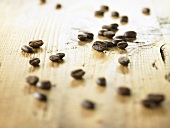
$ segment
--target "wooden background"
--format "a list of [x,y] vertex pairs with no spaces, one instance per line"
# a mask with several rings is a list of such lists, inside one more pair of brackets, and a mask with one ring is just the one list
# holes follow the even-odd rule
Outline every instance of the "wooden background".
[[[38,0],[1,0],[0,3],[0,128],[170,128],[170,83],[165,79],[165,75],[170,72],[170,8],[170,4],[169,0],[88,0],[83,1],[79,0],[47,0],[47,4],[41,5]],[[102,4],[108,5],[110,9],[119,11],[121,15],[129,15],[129,23],[126,25],[120,25],[119,30],[117,34],[122,34],[127,30],[134,30],[138,32],[138,40],[145,43],[129,43],[128,48],[124,51],[114,48],[104,53],[99,53],[91,48],[92,42],[88,43],[78,42],[77,35],[83,31],[89,31],[95,33],[95,40],[99,40],[96,34],[103,24],[119,23],[119,19],[114,19],[110,17],[111,10],[102,18],[94,18],[94,11],[100,8]],[[157,93],[162,93],[166,95],[166,100],[161,107],[154,109],[147,109],[141,106],[140,102],[150,92]],[[50,91],[43,91],[34,87],[30,87],[25,81],[25,77],[29,75],[37,75],[42,80],[51,80],[53,87]],[[42,48],[38,50],[36,54],[26,54],[21,52],[21,46],[34,39],[42,39],[45,43]],[[86,71],[83,81],[77,81],[72,79],[70,75],[71,71],[80,67]],[[58,52],[64,52],[66,55],[62,64],[57,64],[49,62],[49,56]],[[116,92],[116,88],[123,85],[132,89],[132,97],[121,97]],[[94,111],[85,110],[80,106],[82,99],[88,99],[94,101],[97,107]],[[34,99],[33,92],[38,91],[47,94],[49,99],[47,103],[41,103]],[[117,59],[121,56],[128,56],[131,62],[128,68],[123,68],[118,64]],[[28,60],[33,57],[39,57],[41,61],[39,68],[34,68],[29,65]],[[107,87],[103,88],[96,85],[95,80],[101,76],[107,77]],[[143,7],[149,7],[151,10],[151,16],[146,16],[140,12]],[[160,46],[164,44],[165,64],[162,60],[160,52]],[[56,3],[61,3],[64,7],[60,10],[55,10]],[[156,67],[151,66],[155,62]]]

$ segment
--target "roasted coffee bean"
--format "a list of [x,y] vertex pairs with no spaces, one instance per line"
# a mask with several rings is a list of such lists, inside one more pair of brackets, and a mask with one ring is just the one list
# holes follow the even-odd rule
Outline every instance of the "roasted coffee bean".
[[105,43],[107,47],[114,47],[115,46],[112,42],[108,41],[104,41],[104,43]]
[[84,77],[85,72],[81,69],[76,69],[78,70],[75,70],[71,72],[71,76],[76,79],[82,79],[83,75]]
[[103,33],[104,37],[106,37],[110,39],[112,39],[113,36],[114,38],[115,34],[115,33],[111,31],[107,31]]
[[58,3],[56,6],[56,9],[59,9],[63,6],[62,5]]
[[30,47],[34,48],[38,48],[42,46],[44,44],[42,40],[33,40],[35,41],[30,41],[29,44]]
[[121,22],[128,22],[128,17],[126,16],[121,16],[120,21]]
[[89,32],[83,32],[88,36],[86,37],[90,40],[93,40],[94,34]]
[[111,28],[113,29],[117,29],[119,25],[116,23],[112,23],[114,24],[110,24]]
[[118,43],[117,46],[119,48],[124,50],[128,45],[129,44],[125,41],[122,41]]
[[104,36],[103,33],[109,30],[105,29],[103,29],[98,32],[98,36]]
[[147,96],[147,100],[148,98],[149,100],[154,102],[154,103],[158,105],[164,101],[165,100],[165,96],[161,94],[150,94]]
[[102,52],[107,49],[107,46],[104,42],[100,41],[95,41],[92,46],[93,48],[94,49],[100,52]]
[[79,34],[78,37],[79,40],[82,41],[87,41],[88,39],[86,34]]
[[97,79],[96,83],[101,86],[106,86],[106,79],[103,77],[101,77]]
[[113,11],[111,14],[112,17],[117,17],[115,18],[119,17],[119,13],[117,11]]
[[124,66],[128,66],[128,65],[130,61],[127,57],[120,57],[118,60],[119,63]]
[[150,14],[150,9],[148,8],[143,8],[142,10],[143,14],[147,14],[146,15]]
[[120,39],[126,41],[126,38],[122,35],[117,35],[119,36],[115,36],[114,39]]
[[117,46],[118,43],[124,41],[121,39],[113,39],[112,42],[114,46]]
[[48,80],[42,80],[44,81],[39,81],[36,85],[37,87],[45,90],[49,90],[51,87],[51,82]]
[[93,102],[89,100],[83,100],[82,103],[82,107],[88,109],[95,109],[95,105],[94,102]]
[[145,99],[141,101],[141,104],[145,107],[149,108],[153,108],[157,106],[154,102],[148,99]]
[[35,92],[34,94],[34,98],[35,98],[41,101],[45,101],[43,102],[47,101],[47,96],[38,92]]
[[30,65],[35,66],[39,66],[40,60],[39,58],[33,58],[29,60]]
[[137,34],[135,31],[128,31],[124,33],[124,36],[127,38],[136,38]]
[[62,61],[61,56],[57,55],[52,55],[48,58],[53,62],[62,62],[63,60]]
[[26,45],[23,45],[21,48],[22,51],[29,53],[33,53],[34,52],[32,48]]
[[125,87],[121,86],[123,87],[120,87],[117,89],[118,93],[122,95],[127,96],[131,95],[131,92],[129,88]]
[[39,80],[40,79],[36,76],[29,76],[27,77],[26,78],[26,82],[31,85],[36,85],[36,84]]
[[109,10],[109,7],[105,5],[102,5],[100,9],[101,11],[105,12]]
[[65,53],[58,53],[55,55],[60,57],[61,60],[64,56],[65,58]]
[[104,12],[100,10],[99,11],[95,11],[95,16],[102,16],[103,17],[104,16]]

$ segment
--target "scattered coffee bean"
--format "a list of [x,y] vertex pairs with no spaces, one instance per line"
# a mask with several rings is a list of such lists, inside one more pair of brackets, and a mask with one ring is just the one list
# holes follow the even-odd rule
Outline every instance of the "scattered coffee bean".
[[121,16],[120,21],[121,22],[126,22],[124,23],[128,22],[128,17],[126,16]]
[[104,12],[99,10],[100,11],[95,11],[95,16],[101,16],[99,17],[103,16],[102,17],[104,16]]
[[118,93],[122,95],[127,96],[131,95],[131,92],[129,88],[125,87],[121,86],[123,87],[119,87],[117,91],[118,91]]
[[114,39],[120,39],[126,41],[126,38],[122,35],[117,35],[119,36],[115,36]]
[[36,85],[37,87],[45,90],[49,90],[51,87],[51,82],[47,80],[42,80],[44,81],[39,81]]
[[118,18],[119,17],[119,13],[117,11],[113,11],[111,14],[112,17]]
[[117,29],[119,25],[116,23],[112,23],[114,24],[110,24],[111,28],[113,29]]
[[103,33],[109,30],[105,29],[103,29],[99,31],[98,34],[100,36],[104,36]]
[[106,47],[114,47],[115,46],[112,42],[108,41],[104,41],[104,42],[106,45]]
[[103,33],[104,37],[108,37],[106,38],[112,39],[113,36],[114,38],[115,34],[113,31],[107,31]]
[[71,72],[71,76],[76,79],[82,79],[82,78],[85,73],[82,69],[78,69],[76,70],[75,70]]
[[92,101],[88,100],[83,100],[82,105],[83,108],[90,109],[95,109],[95,105]]
[[147,96],[147,100],[148,98],[151,102],[152,101],[157,105],[161,104],[165,99],[165,96],[161,94],[150,94]]
[[47,96],[38,92],[35,92],[34,94],[34,98],[38,99],[38,100],[46,102],[47,100]]
[[118,60],[119,63],[124,66],[128,66],[128,65],[130,61],[127,57],[120,57]]
[[29,60],[30,65],[34,66],[36,66],[34,67],[39,66],[40,60],[39,58],[33,58]]
[[129,44],[125,41],[122,41],[118,43],[117,46],[119,48],[124,50],[128,45]]
[[90,40],[93,40],[94,34],[89,32],[83,32],[88,36],[86,37]]
[[143,8],[142,10],[143,14],[149,15],[150,13],[150,9],[148,8]]
[[39,80],[40,79],[36,76],[29,76],[27,77],[26,78],[26,82],[31,85],[36,85],[36,84]]
[[61,4],[57,4],[56,7],[56,9],[61,9],[62,5]]
[[64,56],[65,58],[65,53],[57,53],[56,55],[60,57],[61,60]]
[[60,55],[52,55],[48,58],[53,62],[62,62],[64,60],[62,60]]
[[148,99],[145,99],[141,101],[141,104],[145,107],[149,108],[153,108],[156,107],[156,104],[152,101]]
[[114,46],[117,46],[118,43],[124,41],[121,39],[113,39],[112,42]]
[[107,46],[104,42],[100,41],[95,41],[92,46],[93,48],[94,49],[100,52],[102,52],[107,49]]
[[124,36],[127,38],[136,38],[137,34],[135,31],[128,31],[124,33]]
[[102,5],[100,9],[101,11],[105,12],[109,10],[109,7],[105,5]]
[[26,45],[23,45],[21,48],[22,51],[29,53],[33,53],[33,49],[30,47]]
[[79,34],[78,37],[79,40],[82,41],[87,41],[88,39],[86,34]]
[[106,79],[103,77],[101,77],[97,79],[96,83],[101,86],[106,86]]
[[34,48],[38,48],[44,44],[42,40],[33,40],[35,41],[30,41],[29,44],[30,47]]

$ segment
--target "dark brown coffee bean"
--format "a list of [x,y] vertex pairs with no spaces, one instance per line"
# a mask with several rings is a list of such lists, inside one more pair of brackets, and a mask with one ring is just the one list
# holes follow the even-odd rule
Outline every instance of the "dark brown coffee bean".
[[36,84],[39,80],[40,79],[36,76],[29,76],[27,77],[26,78],[26,82],[31,85],[36,85]]
[[124,33],[124,36],[127,38],[136,38],[137,34],[135,31],[128,31]]
[[107,49],[107,46],[104,42],[100,41],[95,41],[92,46],[93,48],[94,49],[100,52],[102,52]]
[[30,47],[34,48],[38,48],[44,44],[42,40],[33,40],[35,41],[30,41],[29,44]]
[[119,17],[119,13],[117,11],[113,11],[111,14],[112,17],[114,17],[118,18]]
[[108,41],[104,41],[104,43],[105,43],[107,47],[114,47],[115,46],[112,42]]
[[105,29],[103,29],[99,31],[98,34],[100,36],[104,36],[103,33],[109,30]]
[[21,48],[22,51],[29,53],[33,53],[33,49],[30,47],[26,45],[23,45]]
[[128,65],[130,61],[127,57],[120,57],[118,60],[119,63],[124,66],[128,66]]
[[112,23],[114,24],[110,24],[111,28],[113,29],[117,29],[119,25],[116,23]]
[[141,101],[141,104],[145,107],[149,108],[153,108],[156,107],[156,104],[152,101],[148,99],[145,99]]
[[94,102],[93,102],[89,100],[83,100],[82,103],[82,107],[86,109],[95,109],[95,105]]
[[35,66],[39,66],[40,60],[39,58],[33,58],[29,60],[30,65]]
[[64,56],[65,58],[65,53],[58,53],[55,55],[60,57],[61,60]]
[[38,100],[46,102],[47,100],[47,96],[38,92],[35,92],[34,94],[34,98],[38,99]]
[[105,5],[102,5],[100,9],[101,11],[105,12],[109,10],[109,7]]
[[112,39],[113,36],[114,38],[115,34],[115,33],[111,31],[107,31],[103,33],[104,37],[106,37],[110,39]]
[[51,82],[47,80],[42,80],[44,81],[39,81],[36,85],[37,87],[45,90],[49,90],[51,87]]
[[101,86],[106,86],[106,79],[103,77],[101,77],[97,79],[96,83]]
[[120,39],[126,41],[126,38],[122,35],[117,35],[119,36],[115,36],[114,39]]
[[142,10],[143,14],[147,14],[146,15],[150,14],[150,9],[148,8],[143,8]]
[[56,6],[56,9],[61,9],[62,7],[62,5],[58,3]]
[[154,103],[158,105],[164,101],[165,100],[165,96],[162,94],[150,94],[147,96],[147,100],[148,98],[149,100],[154,102]]
[[117,46],[118,43],[124,41],[121,39],[113,39],[112,42],[114,46]]
[[83,75],[84,77],[85,72],[81,69],[76,69],[78,70],[75,70],[71,72],[71,76],[76,79],[82,79]]
[[120,21],[121,22],[128,22],[128,17],[126,16],[121,16]]
[[99,16],[102,17],[104,16],[104,12],[100,10],[99,11],[95,11],[95,16]]
[[117,46],[119,48],[124,50],[128,45],[128,43],[124,41],[122,41],[118,43]]
[[57,55],[52,55],[48,58],[53,62],[62,62],[64,60],[60,58],[62,57],[61,56]]
[[79,34],[78,37],[79,40],[82,41],[87,41],[88,39],[86,34]]
[[125,87],[119,87],[117,91],[118,91],[118,93],[122,95],[127,96],[131,95],[131,92],[129,88]]
[[86,37],[90,40],[93,40],[94,34],[89,32],[83,32],[88,36]]

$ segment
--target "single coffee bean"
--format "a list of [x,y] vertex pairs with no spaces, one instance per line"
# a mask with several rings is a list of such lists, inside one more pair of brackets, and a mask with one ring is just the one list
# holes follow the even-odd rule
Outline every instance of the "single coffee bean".
[[93,40],[94,34],[89,32],[83,32],[88,36],[86,37],[90,40]]
[[149,108],[153,108],[156,107],[156,104],[152,101],[148,99],[145,99],[141,101],[141,104],[145,107]]
[[47,96],[38,92],[35,92],[34,94],[34,98],[38,99],[38,100],[46,102],[47,100]]
[[128,31],[124,33],[124,36],[127,38],[136,38],[137,34],[135,31]]
[[125,87],[121,86],[123,87],[119,87],[117,91],[118,91],[118,93],[122,95],[127,96],[131,95],[131,92],[129,88]]
[[86,34],[79,34],[78,37],[79,40],[82,41],[87,41],[88,39]]
[[61,9],[62,5],[58,3],[56,6],[56,9]]
[[30,47],[34,48],[38,48],[44,44],[42,40],[33,40],[35,41],[30,41],[29,44]]
[[26,78],[26,82],[31,85],[36,85],[36,84],[39,80],[40,79],[36,76],[29,76],[27,77]]
[[121,22],[126,22],[124,23],[128,22],[128,17],[126,16],[121,16],[120,21]]
[[101,86],[106,86],[106,79],[103,77],[101,77],[97,79],[96,83]]
[[165,96],[162,94],[150,94],[147,96],[147,100],[148,99],[152,101],[156,104],[158,105],[164,101],[165,100]]
[[95,109],[95,105],[94,102],[93,102],[89,100],[83,100],[82,103],[82,107],[88,109]]
[[112,42],[114,46],[117,46],[118,43],[124,41],[121,39],[113,39]]
[[95,16],[101,16],[99,17],[103,16],[102,17],[104,16],[104,12],[100,10],[99,11],[95,11]]
[[104,42],[106,45],[106,47],[114,47],[115,46],[112,42],[108,41],[104,41]]
[[130,61],[127,57],[120,57],[118,60],[119,63],[124,66],[128,66],[128,65]]
[[65,58],[65,53],[57,53],[56,55],[60,57],[61,60],[64,56]]
[[103,33],[109,30],[105,29],[103,29],[99,31],[98,34],[100,36],[104,36]]
[[62,61],[61,56],[57,55],[52,55],[48,58],[53,62],[62,62],[63,60]]
[[129,44],[125,41],[122,41],[118,43],[117,46],[119,48],[124,50],[128,45]]
[[119,17],[119,13],[117,11],[113,11],[111,14],[112,17],[118,18]]
[[44,81],[39,81],[36,85],[37,87],[45,90],[49,90],[51,87],[51,82],[48,80],[42,80]]
[[148,8],[143,8],[142,10],[143,14],[147,14],[146,15],[150,14],[150,9]]
[[104,42],[100,41],[95,41],[92,46],[93,48],[94,49],[100,52],[102,52],[107,49],[107,46]]
[[105,12],[109,10],[109,7],[105,5],[102,5],[100,9],[101,11]]
[[33,49],[30,47],[26,45],[23,45],[21,48],[22,51],[29,53],[33,53]]
[[115,33],[111,31],[107,31],[103,33],[104,37],[106,37],[110,39],[112,39],[113,36],[114,38],[115,34]]
[[85,72],[81,69],[76,69],[78,70],[75,70],[71,72],[71,76],[76,79],[82,79],[83,75],[84,77]]
[[112,23],[114,24],[110,24],[111,28],[113,29],[117,29],[119,25],[116,23]]
[[39,66],[40,60],[39,58],[33,58],[29,60],[30,65],[35,66]]

